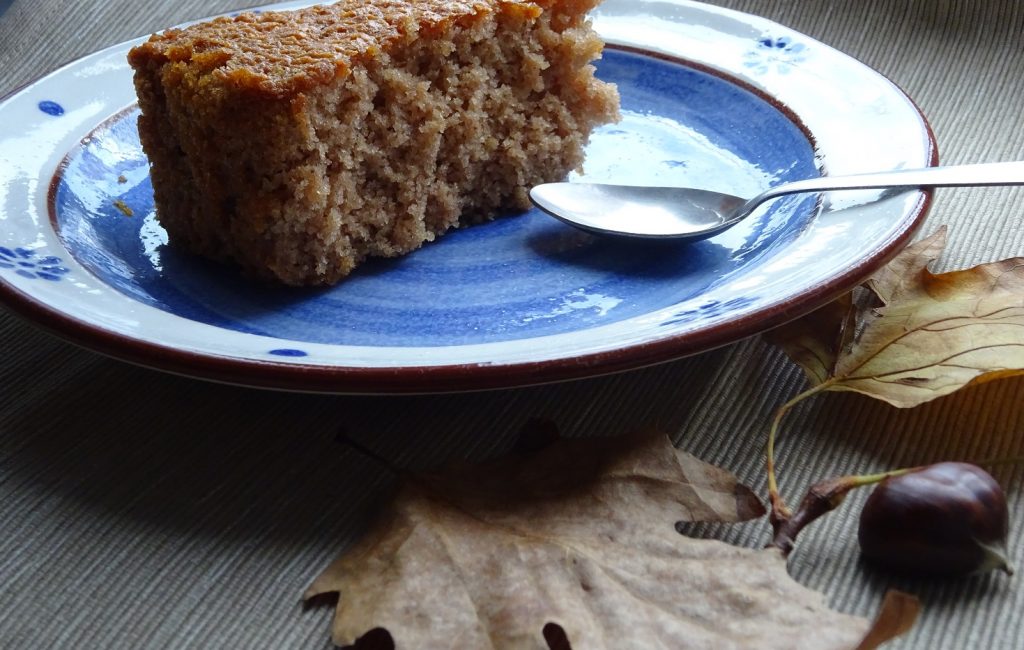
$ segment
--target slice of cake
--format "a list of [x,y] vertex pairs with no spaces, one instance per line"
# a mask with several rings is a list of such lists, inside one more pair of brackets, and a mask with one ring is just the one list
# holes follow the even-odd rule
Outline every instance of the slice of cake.
[[343,0],[337,4],[284,12],[247,13],[157,34],[129,53],[141,110],[139,133],[150,162],[158,217],[173,244],[214,259],[232,261],[258,275],[294,285],[335,283],[368,256],[401,256],[453,227],[485,219],[504,211],[527,208],[530,186],[559,179],[582,164],[584,146],[594,126],[618,119],[616,88],[594,79],[592,63],[603,47],[584,16],[599,0]]

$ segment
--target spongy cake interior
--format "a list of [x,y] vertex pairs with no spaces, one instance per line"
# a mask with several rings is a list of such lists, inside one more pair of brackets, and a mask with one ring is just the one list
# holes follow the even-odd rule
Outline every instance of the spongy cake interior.
[[366,257],[404,255],[450,228],[528,206],[527,191],[533,184],[558,179],[582,163],[584,146],[594,125],[616,119],[617,97],[614,87],[595,80],[590,62],[600,54],[601,43],[583,17],[587,2],[554,2],[539,13],[493,10],[429,26],[403,25],[407,33],[376,53],[352,63],[346,74],[327,83],[309,84],[299,92],[266,93],[209,80],[225,58],[216,47],[191,42],[187,60],[174,61],[174,55],[133,59],[141,105],[140,134],[150,159],[159,219],[173,242],[212,258],[234,261],[253,272],[291,284],[336,283]]

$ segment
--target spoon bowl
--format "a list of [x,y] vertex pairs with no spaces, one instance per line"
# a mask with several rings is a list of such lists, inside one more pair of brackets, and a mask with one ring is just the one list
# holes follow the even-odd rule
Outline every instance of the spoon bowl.
[[596,234],[635,238],[691,240],[705,239],[726,230],[746,218],[760,205],[781,196],[798,193],[861,189],[900,188],[914,189],[935,187],[1024,185],[1024,162],[1002,162],[967,165],[945,166],[843,176],[825,176],[778,185],[750,199],[698,188],[638,186],[565,182],[542,184],[531,189],[530,198],[539,209],[571,225]]

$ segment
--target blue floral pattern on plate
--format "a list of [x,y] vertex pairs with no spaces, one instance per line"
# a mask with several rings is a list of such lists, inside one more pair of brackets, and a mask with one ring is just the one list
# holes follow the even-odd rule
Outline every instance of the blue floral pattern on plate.
[[662,327],[679,325],[694,321],[716,317],[748,306],[758,301],[759,297],[755,295],[734,298],[726,301],[711,300],[696,307],[677,312],[660,324]]
[[774,70],[780,74],[789,74],[793,67],[807,60],[807,48],[803,43],[797,42],[788,36],[773,37],[769,36],[763,36],[757,40],[756,45],[744,55],[744,65],[752,70],[756,75],[764,75]]
[[275,356],[289,358],[301,358],[309,356],[309,354],[303,350],[288,348],[272,349],[268,353]]
[[60,281],[70,270],[63,265],[63,260],[59,257],[50,255],[39,257],[35,250],[22,247],[11,249],[0,245],[0,269],[9,270],[26,279],[39,279],[54,282]]
[[59,104],[51,100],[43,100],[38,103],[38,107],[40,111],[48,115],[56,117],[62,116],[65,112],[65,109]]

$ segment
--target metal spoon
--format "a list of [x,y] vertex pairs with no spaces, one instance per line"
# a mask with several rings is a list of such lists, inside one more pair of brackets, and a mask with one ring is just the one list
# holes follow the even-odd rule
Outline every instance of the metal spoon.
[[787,194],[857,189],[1024,185],[1024,162],[1002,162],[925,168],[843,176],[825,176],[778,185],[751,199],[696,188],[651,187],[561,182],[538,185],[531,190],[530,198],[540,209],[565,222],[594,233],[627,237],[687,239],[702,239],[728,229],[751,214],[762,203]]

